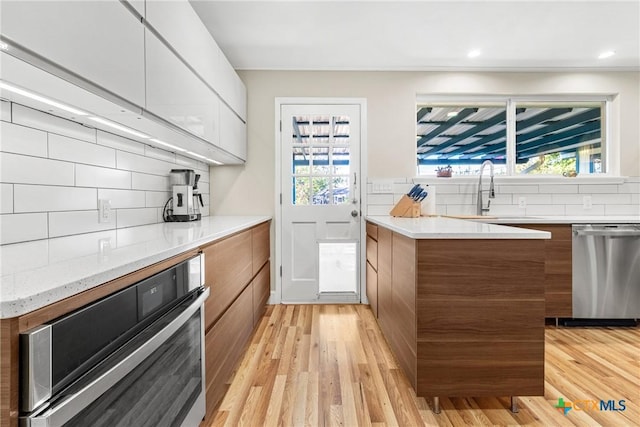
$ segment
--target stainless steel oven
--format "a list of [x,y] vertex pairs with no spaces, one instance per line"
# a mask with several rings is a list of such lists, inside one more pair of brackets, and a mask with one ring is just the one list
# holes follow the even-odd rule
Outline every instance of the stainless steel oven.
[[20,405],[22,426],[198,426],[205,415],[204,352],[204,302],[210,291],[204,288],[204,255],[198,255],[101,300],[20,335]]

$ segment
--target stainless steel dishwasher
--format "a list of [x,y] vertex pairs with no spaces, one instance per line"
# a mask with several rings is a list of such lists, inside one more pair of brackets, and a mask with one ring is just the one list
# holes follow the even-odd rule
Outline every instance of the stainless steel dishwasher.
[[581,224],[572,226],[572,259],[573,317],[585,319],[640,319],[640,224]]

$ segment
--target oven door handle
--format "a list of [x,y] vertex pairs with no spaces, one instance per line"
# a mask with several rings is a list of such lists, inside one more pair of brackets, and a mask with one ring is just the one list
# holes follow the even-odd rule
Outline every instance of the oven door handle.
[[187,308],[161,330],[113,367],[77,392],[65,398],[60,402],[44,410],[44,412],[21,418],[21,426],[40,427],[50,427],[61,426],[70,420],[103,394],[125,377],[164,343],[190,319],[202,306],[211,291],[207,287]]

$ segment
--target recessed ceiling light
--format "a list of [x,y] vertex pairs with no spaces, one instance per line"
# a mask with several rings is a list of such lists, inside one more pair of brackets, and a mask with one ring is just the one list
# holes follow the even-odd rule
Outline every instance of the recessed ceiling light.
[[454,117],[458,115],[458,112],[456,111],[450,111],[452,112],[448,112],[447,115],[449,117]]
[[613,51],[609,50],[611,51],[606,51],[601,53],[598,57],[598,59],[603,59],[608,58],[614,55],[615,55],[615,51]]
[[474,49],[469,52],[467,56],[469,57],[467,58],[474,58],[480,56],[482,52],[478,49]]

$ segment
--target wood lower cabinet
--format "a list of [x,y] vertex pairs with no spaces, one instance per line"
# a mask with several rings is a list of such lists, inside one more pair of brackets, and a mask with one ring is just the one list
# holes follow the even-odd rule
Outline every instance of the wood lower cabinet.
[[265,310],[270,295],[271,277],[269,256],[270,252],[270,222],[266,222],[217,242],[204,248],[206,268],[206,283],[211,289],[211,293],[205,304],[205,343],[206,411],[205,424],[209,421],[225,395],[237,366],[254,330]]
[[209,329],[213,324],[231,304],[253,277],[252,234],[252,230],[246,230],[202,249],[205,256],[206,271],[205,284],[210,287],[211,294],[205,303],[205,329]]
[[366,241],[366,293],[369,304],[376,318],[378,315],[378,285],[377,280],[378,258],[377,250],[378,246],[377,239],[377,226],[367,222],[366,227],[367,232]]
[[573,316],[572,311],[572,226],[568,224],[521,224],[515,226],[531,229],[550,232],[552,236],[550,240],[545,240],[544,252],[545,256],[545,316],[551,318],[569,318]]
[[394,314],[392,296],[392,232],[386,228],[378,227],[378,269],[377,273],[378,291],[377,299],[378,303],[378,322],[384,335],[389,337],[391,333],[391,324]]
[[210,416],[222,400],[229,386],[233,372],[241,357],[249,340],[254,327],[253,320],[253,286],[248,286],[207,333],[205,340],[205,350],[206,396],[207,416]]

